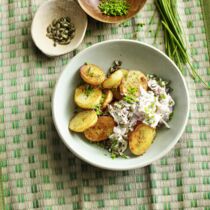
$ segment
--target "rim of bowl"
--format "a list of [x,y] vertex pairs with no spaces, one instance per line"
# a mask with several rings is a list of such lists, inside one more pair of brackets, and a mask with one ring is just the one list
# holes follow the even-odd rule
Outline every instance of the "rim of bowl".
[[[104,169],[117,171],[128,170],[139,168],[141,168],[150,164],[166,155],[176,144],[179,140],[183,134],[188,121],[190,106],[190,101],[189,94],[186,82],[178,67],[176,65],[169,57],[160,50],[146,43],[139,41],[133,40],[119,39],[116,39],[112,40],[108,40],[98,43],[95,44],[85,49],[80,52],[74,57],[72,58],[59,76],[56,83],[53,94],[51,106],[52,110],[52,116],[55,126],[56,129],[59,135],[63,142],[72,153],[79,158],[93,166]],[[96,161],[94,162],[89,160],[85,158],[71,147],[71,146],[64,141],[64,137],[63,135],[58,128],[57,124],[54,109],[55,111],[54,104],[54,103],[56,92],[57,87],[63,73],[67,68],[70,64],[72,62],[76,59],[77,59],[77,55],[80,56],[84,54],[91,48],[110,43],[112,43],[113,42],[127,42],[134,43],[148,47],[154,50],[159,53],[167,59],[175,68],[177,70],[181,80],[182,80],[186,92],[187,98],[186,97],[187,105],[187,111],[183,126],[181,130],[175,139],[161,152],[155,157],[145,162],[140,164],[137,162],[136,164],[121,166],[117,167],[100,165],[101,164]]]
[[48,0],[44,2],[38,7],[38,8],[33,18],[31,26],[31,35],[32,39],[34,42],[36,46],[41,52],[50,57],[58,56],[66,54],[74,50],[79,47],[79,46],[82,42],[85,36],[86,31],[88,23],[87,18],[87,17],[86,13],[82,10],[80,6],[77,2],[73,1],[66,1],[69,3],[77,4],[78,6],[84,14],[85,20],[85,24],[83,32],[81,33],[81,37],[79,41],[74,46],[72,49],[58,53],[53,53],[53,54],[49,52],[45,52],[40,46],[40,45],[35,37],[37,36],[34,33],[34,20],[39,17],[37,13],[41,8],[50,3],[56,2],[58,0]]
[[79,5],[80,5],[84,12],[94,19],[101,22],[110,24],[114,24],[121,23],[132,18],[133,17],[143,8],[147,1],[148,0],[144,0],[144,2],[141,8],[140,6],[139,9],[134,13],[130,16],[125,18],[123,18],[119,20],[106,20],[97,16],[98,15],[94,15],[87,9],[86,8],[81,2],[83,0],[78,0]]

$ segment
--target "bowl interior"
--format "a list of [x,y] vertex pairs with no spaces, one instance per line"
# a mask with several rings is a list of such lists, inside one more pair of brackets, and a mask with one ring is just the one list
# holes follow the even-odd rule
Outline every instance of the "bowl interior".
[[[153,161],[161,157],[171,149],[179,139],[184,130],[188,117],[189,107],[188,92],[183,78],[174,64],[162,53],[154,48],[142,43],[134,41],[119,40],[117,41],[109,41],[97,44],[83,51],[73,58],[61,74],[56,86],[53,99],[53,116],[56,128],[59,134],[69,149],[79,157],[88,162],[96,166],[108,169],[118,170],[135,168],[147,165]],[[124,68],[140,70],[146,74],[148,73],[155,74],[167,80],[171,80],[171,86],[173,89],[172,96],[176,102],[174,114],[173,118],[169,123],[171,127],[170,129],[163,128],[158,131],[154,142],[146,153],[142,156],[136,157],[132,156],[131,158],[127,159],[118,158],[113,160],[107,152],[93,144],[88,143],[85,139],[82,134],[74,133],[69,131],[68,126],[70,118],[74,115],[74,102],[73,95],[76,86],[80,84],[79,68],[86,62],[89,63],[93,63],[101,67],[106,71],[107,71],[115,59],[122,60]]]
[[[84,37],[87,26],[87,18],[84,12],[76,2],[72,1],[59,0],[59,1],[55,0],[51,0],[42,4],[37,11],[34,17],[31,30],[33,40],[39,49],[46,54],[50,56],[59,55],[67,53],[73,50],[78,47]],[[54,48],[53,41],[46,36],[46,32],[47,27],[51,24],[54,19],[57,19],[62,17],[66,17],[66,16],[71,18],[72,23],[74,24],[76,29],[75,33],[75,37],[72,39],[70,44],[66,45],[61,45],[57,44]]]
[[126,16],[117,16],[115,17],[109,16],[102,14],[102,13],[98,7],[100,0],[78,0],[79,4],[88,15],[99,21],[109,23],[118,23],[130,18],[136,14],[144,5],[146,1],[147,0],[128,0],[129,5],[130,5],[128,13]]

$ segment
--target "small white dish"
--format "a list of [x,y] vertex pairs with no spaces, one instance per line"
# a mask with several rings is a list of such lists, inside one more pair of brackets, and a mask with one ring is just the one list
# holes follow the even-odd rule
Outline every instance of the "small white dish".
[[[112,40],[96,44],[84,50],[76,55],[62,72],[56,84],[52,101],[52,113],[55,126],[61,138],[67,147],[77,156],[87,162],[98,167],[113,170],[127,170],[142,167],[148,165],[162,157],[172,149],[178,141],[183,133],[188,120],[189,108],[189,96],[187,87],[184,78],[175,64],[161,51],[147,44],[141,42],[128,40]],[[75,115],[74,110],[75,106],[74,99],[74,91],[81,81],[79,72],[79,68],[86,62],[95,64],[107,71],[112,64],[114,60],[122,60],[123,66],[129,69],[138,69],[147,74],[155,74],[158,76],[171,82],[171,87],[173,90],[171,94],[176,103],[173,118],[169,121],[170,129],[162,128],[157,131],[157,135],[153,143],[143,156],[132,156],[128,159],[118,158],[112,159],[107,151],[94,144],[91,144],[86,141],[84,136],[85,135],[69,131],[68,127],[70,119]]]
[[[70,0],[48,0],[41,5],[38,9],[33,19],[31,28],[31,32],[32,38],[37,47],[45,54],[49,56],[58,56],[69,52],[77,48],[81,43],[85,35],[86,30],[87,26],[87,17],[85,13],[78,4],[77,2]],[[55,48],[52,38],[51,40],[46,36],[47,32],[47,27],[51,24],[54,19],[58,19],[62,17],[69,17],[74,25],[76,29],[74,37],[68,45],[61,45],[57,44]]]

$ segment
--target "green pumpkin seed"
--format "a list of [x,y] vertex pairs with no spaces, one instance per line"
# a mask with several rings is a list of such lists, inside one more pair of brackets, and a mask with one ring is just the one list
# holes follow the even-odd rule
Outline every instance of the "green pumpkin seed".
[[55,18],[52,22],[52,26],[55,26],[57,22]]
[[58,44],[62,45],[66,45],[69,44],[74,37],[75,35],[75,27],[73,23],[72,23],[70,18],[68,17],[62,17],[58,19],[54,19],[51,24],[47,27],[46,32],[47,30],[46,36],[51,39],[53,40],[53,45],[55,46]]

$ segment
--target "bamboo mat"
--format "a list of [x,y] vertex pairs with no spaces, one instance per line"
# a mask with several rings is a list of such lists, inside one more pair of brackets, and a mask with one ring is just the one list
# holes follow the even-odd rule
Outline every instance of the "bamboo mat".
[[[148,0],[143,10],[134,18],[120,25],[110,25],[97,22],[90,18],[86,36],[81,46],[75,51],[57,58],[47,58],[34,46],[30,34],[31,22],[37,8],[44,0],[1,0],[0,9],[0,171],[0,209],[12,210],[33,209],[57,210],[100,209],[120,210],[127,209],[149,210],[154,209],[158,210],[191,209],[199,209],[210,210],[210,92],[203,88],[199,81],[192,81],[186,70],[185,77],[190,92],[191,108],[188,123],[184,134],[176,146],[162,159],[147,167],[134,170],[116,172],[99,169],[89,165],[75,157],[64,145],[58,136],[53,125],[51,113],[51,98],[54,86],[59,75],[73,56],[79,51],[95,43],[115,38],[136,39],[153,45],[162,50],[164,49],[162,32],[156,34],[159,18],[152,0]],[[201,4],[202,0],[180,0],[177,4],[188,42],[193,64],[206,81],[210,82],[210,71],[206,32],[210,29],[205,28]],[[150,18],[154,15],[154,19]]]

